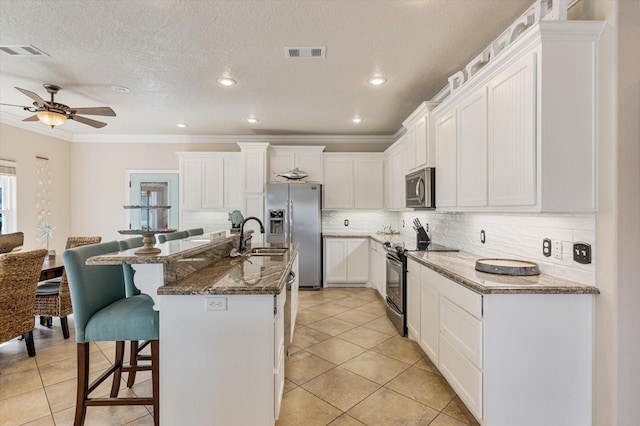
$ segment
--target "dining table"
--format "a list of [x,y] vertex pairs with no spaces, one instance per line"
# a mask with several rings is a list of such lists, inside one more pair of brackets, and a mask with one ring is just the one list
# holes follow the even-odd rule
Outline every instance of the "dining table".
[[44,260],[39,279],[39,281],[44,281],[52,279],[57,277],[61,277],[63,273],[64,267],[63,261],[62,257],[58,257],[54,256],[51,257],[47,256]]

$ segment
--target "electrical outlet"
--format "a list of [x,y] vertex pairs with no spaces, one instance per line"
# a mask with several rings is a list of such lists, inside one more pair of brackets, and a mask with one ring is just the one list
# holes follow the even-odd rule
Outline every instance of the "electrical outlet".
[[542,249],[544,257],[550,257],[552,249],[551,248],[551,241],[549,238],[545,238],[543,241],[543,249]]
[[559,241],[553,241],[553,246],[552,253],[554,258],[557,259],[562,259],[562,241],[557,240]]
[[480,233],[480,242],[483,244],[485,244],[486,240],[486,235],[484,230],[481,230]]
[[349,221],[350,220],[346,219],[344,221],[344,226],[347,227],[349,226]]
[[585,264],[591,264],[591,246],[586,243],[573,243],[573,260],[578,263]]
[[205,300],[206,306],[205,311],[227,311],[227,297],[206,297]]

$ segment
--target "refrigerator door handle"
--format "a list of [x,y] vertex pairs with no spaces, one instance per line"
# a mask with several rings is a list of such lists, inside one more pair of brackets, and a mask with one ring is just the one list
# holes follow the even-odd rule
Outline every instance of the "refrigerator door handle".
[[294,226],[293,211],[293,200],[289,200],[289,212],[290,218],[289,222],[290,228],[288,246],[292,245],[293,239],[293,230]]

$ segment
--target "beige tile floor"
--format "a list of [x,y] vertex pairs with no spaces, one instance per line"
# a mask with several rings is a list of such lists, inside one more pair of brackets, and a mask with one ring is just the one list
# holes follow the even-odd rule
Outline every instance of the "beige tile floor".
[[330,288],[315,292],[311,291],[301,292],[295,334],[285,372],[285,392],[277,426],[300,425],[370,425],[413,425],[452,426],[479,425],[417,344],[399,335],[386,316],[384,304],[375,290],[360,288]]
[[[286,365],[285,393],[277,425],[408,425],[461,426],[478,424],[416,343],[399,336],[386,317],[383,303],[374,290],[357,288],[332,288],[319,291],[301,291],[297,324],[290,358]],[[76,350],[73,321],[70,317],[71,338],[64,341],[57,318],[52,329],[37,325],[34,333],[37,355],[33,359],[27,356],[24,341],[14,340],[0,345],[0,425],[72,425],[75,404]],[[89,407],[86,425],[152,425],[151,407]],[[96,377],[113,359],[114,344],[92,344],[91,370]],[[122,395],[151,395],[150,374],[146,372],[140,374],[134,387],[129,390],[122,384]],[[107,383],[98,388],[92,396],[107,395],[111,386]]]

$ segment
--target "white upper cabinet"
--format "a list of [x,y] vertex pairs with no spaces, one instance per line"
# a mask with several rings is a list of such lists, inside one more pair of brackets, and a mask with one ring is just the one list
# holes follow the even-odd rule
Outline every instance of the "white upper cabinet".
[[457,143],[456,112],[454,108],[446,111],[440,111],[435,117],[435,134],[436,156],[436,207],[455,207],[457,202]]
[[486,89],[482,88],[471,96],[457,109],[458,131],[457,186],[457,205],[462,206],[483,207],[487,205],[487,102]]
[[[596,199],[596,88],[597,41],[604,23],[593,21],[541,21],[525,32],[462,86],[458,88],[433,111],[435,128],[437,207],[449,210],[477,210],[567,213],[594,212]],[[457,180],[455,198],[452,171],[455,167]],[[455,144],[458,152],[452,156]]]
[[384,152],[384,208],[390,210],[400,210],[405,208],[405,185],[406,165],[405,161],[406,153],[406,135],[405,134]]
[[430,119],[430,111],[438,104],[434,102],[424,102],[403,122],[403,126],[406,130],[406,169],[404,174],[416,169],[435,165],[435,148],[432,135],[430,134],[431,128],[429,121]]
[[322,164],[322,153],[325,147],[323,146],[271,146],[269,149],[269,182],[281,182],[286,181],[286,178],[277,175],[288,171],[297,168],[309,174],[304,180],[310,182],[316,182],[323,183],[322,175],[323,171]]
[[180,165],[180,208],[184,210],[225,210],[242,208],[242,175],[241,158],[239,153],[202,153],[190,152],[188,153],[178,153]]
[[329,153],[323,155],[323,209],[383,209],[383,154],[347,154]]

